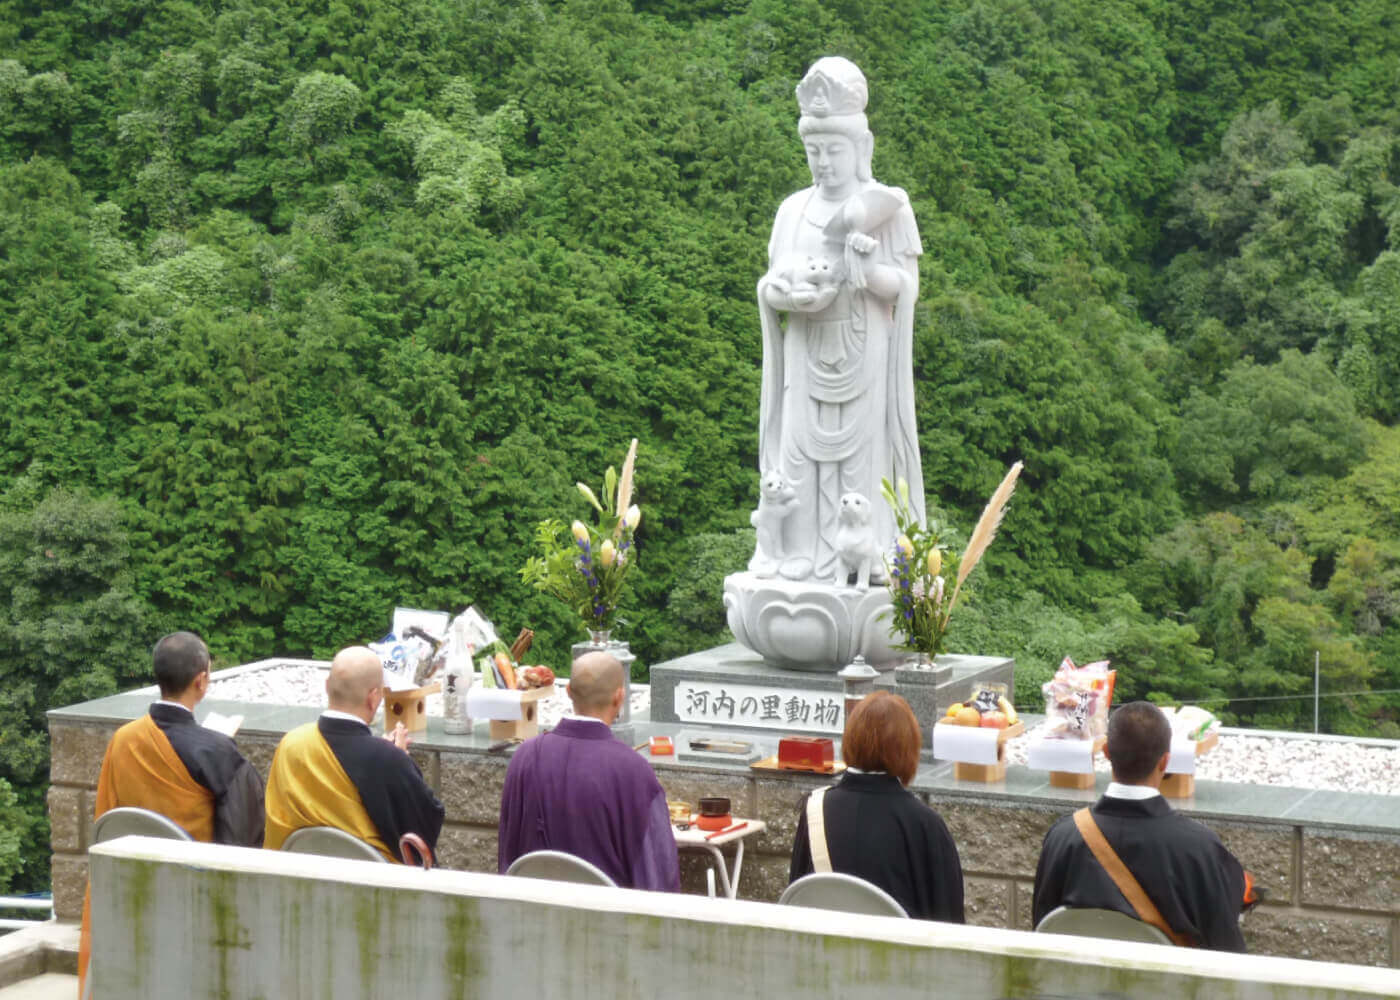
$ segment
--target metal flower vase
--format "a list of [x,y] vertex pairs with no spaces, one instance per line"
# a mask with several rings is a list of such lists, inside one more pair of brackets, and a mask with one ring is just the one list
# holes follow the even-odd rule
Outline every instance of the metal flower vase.
[[586,653],[604,651],[618,659],[622,666],[624,685],[624,698],[621,710],[611,727],[614,734],[630,744],[633,731],[631,701],[631,670],[636,657],[631,653],[627,641],[612,639],[611,630],[589,628],[589,641],[574,644],[571,648],[571,658],[575,660]]

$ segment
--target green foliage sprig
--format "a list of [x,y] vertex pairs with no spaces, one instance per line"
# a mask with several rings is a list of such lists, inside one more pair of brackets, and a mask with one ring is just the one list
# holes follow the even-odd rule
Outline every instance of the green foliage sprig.
[[620,476],[611,465],[604,475],[603,502],[586,483],[577,482],[577,489],[596,511],[597,521],[593,526],[576,519],[567,528],[559,518],[545,519],[536,528],[536,548],[541,554],[529,559],[521,570],[522,580],[566,603],[591,630],[603,630],[612,628],[628,577],[636,562],[635,533],[641,520],[641,509],[631,501],[637,439],[633,439]]
[[901,477],[897,490],[886,477],[881,484],[881,493],[893,512],[899,532],[893,555],[887,566],[892,604],[891,633],[900,635],[904,648],[931,656],[943,653],[951,607],[951,593],[943,574],[956,575],[959,558],[948,549],[950,530],[939,518],[931,517],[921,523],[911,509],[908,483]]

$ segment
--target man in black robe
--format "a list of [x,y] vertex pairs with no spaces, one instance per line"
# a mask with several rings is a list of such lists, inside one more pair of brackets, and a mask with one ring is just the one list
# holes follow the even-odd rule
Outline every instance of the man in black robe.
[[383,670],[377,655],[365,647],[351,647],[336,654],[327,679],[328,708],[317,721],[290,731],[280,743],[270,769],[266,801],[267,818],[265,847],[277,850],[293,831],[310,826],[331,826],[345,831],[370,844],[390,861],[400,861],[399,844],[404,833],[415,833],[434,849],[444,818],[444,809],[406,750],[409,742],[401,724],[390,739],[375,736],[368,727],[382,701]]
[[[1134,702],[1117,709],[1110,718],[1105,752],[1112,764],[1113,780],[1090,812],[1106,841],[1141,886],[1173,932],[1195,946],[1237,952],[1246,951],[1239,920],[1245,895],[1245,873],[1240,863],[1208,828],[1176,812],[1158,792],[1170,752],[1171,728],[1160,710],[1148,702]],[[1072,817],[1063,817],[1045,836],[1035,880],[1032,919],[1035,924],[1057,906],[1112,909],[1135,917],[1139,916],[1086,844]]]

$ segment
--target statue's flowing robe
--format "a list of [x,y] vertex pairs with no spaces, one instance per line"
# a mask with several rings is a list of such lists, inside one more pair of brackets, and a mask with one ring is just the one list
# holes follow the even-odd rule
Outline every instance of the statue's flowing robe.
[[399,862],[399,843],[403,833],[416,833],[434,850],[446,812],[409,754],[374,734],[362,722],[325,716],[288,732],[279,745],[269,772],[265,847],[277,850],[293,831],[307,827],[328,826],[340,829],[374,846],[388,861]]
[[[777,213],[769,246],[769,272],[757,287],[764,343],[759,438],[760,472],[778,471],[795,488],[799,504],[783,525],[783,556],[811,559],[813,576],[827,578],[835,563],[837,511],[842,494],[859,492],[872,504],[874,541],[885,548],[895,537],[894,517],[880,498],[880,479],[908,480],[914,516],[924,519],[924,500],[915,417],[913,374],[913,317],[918,288],[917,257],[923,252],[912,211],[904,191],[870,182],[854,197],[878,196],[898,203],[890,216],[864,232],[878,242],[870,255],[858,255],[833,240],[808,217],[809,208],[820,195],[815,187],[788,196]],[[820,313],[789,312],[785,324],[764,296],[766,284],[789,260],[817,254],[837,262],[843,281],[836,299]],[[899,289],[892,303],[865,289],[859,271],[884,263],[898,274]]]
[[[152,705],[148,714],[119,728],[110,741],[99,774],[94,819],[117,807],[134,807],[150,810],[171,819],[195,840],[258,847],[263,841],[263,784],[229,737],[198,725],[192,713],[178,706],[159,703]],[[79,973],[85,981],[91,946],[90,886],[85,896],[80,938]]]
[[518,857],[536,850],[560,850],[580,857],[596,865],[622,887],[671,891],[679,891],[678,855],[663,789],[650,765],[630,747],[617,740],[607,726],[599,721],[565,718],[552,731],[524,742],[515,752],[509,765],[502,794],[498,843],[498,868],[503,874]]

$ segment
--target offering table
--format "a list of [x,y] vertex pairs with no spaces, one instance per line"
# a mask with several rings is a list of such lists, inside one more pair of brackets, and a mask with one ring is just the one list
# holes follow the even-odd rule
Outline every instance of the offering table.
[[[685,830],[672,826],[678,850],[694,850],[708,853],[712,859],[714,869],[718,874],[721,889],[727,899],[736,899],[744,856],[744,841],[747,837],[764,832],[768,825],[761,820],[736,817],[730,826],[722,830],[708,833],[697,826],[693,815],[690,827]],[[736,845],[732,875],[726,864],[722,848],[732,843]]]

